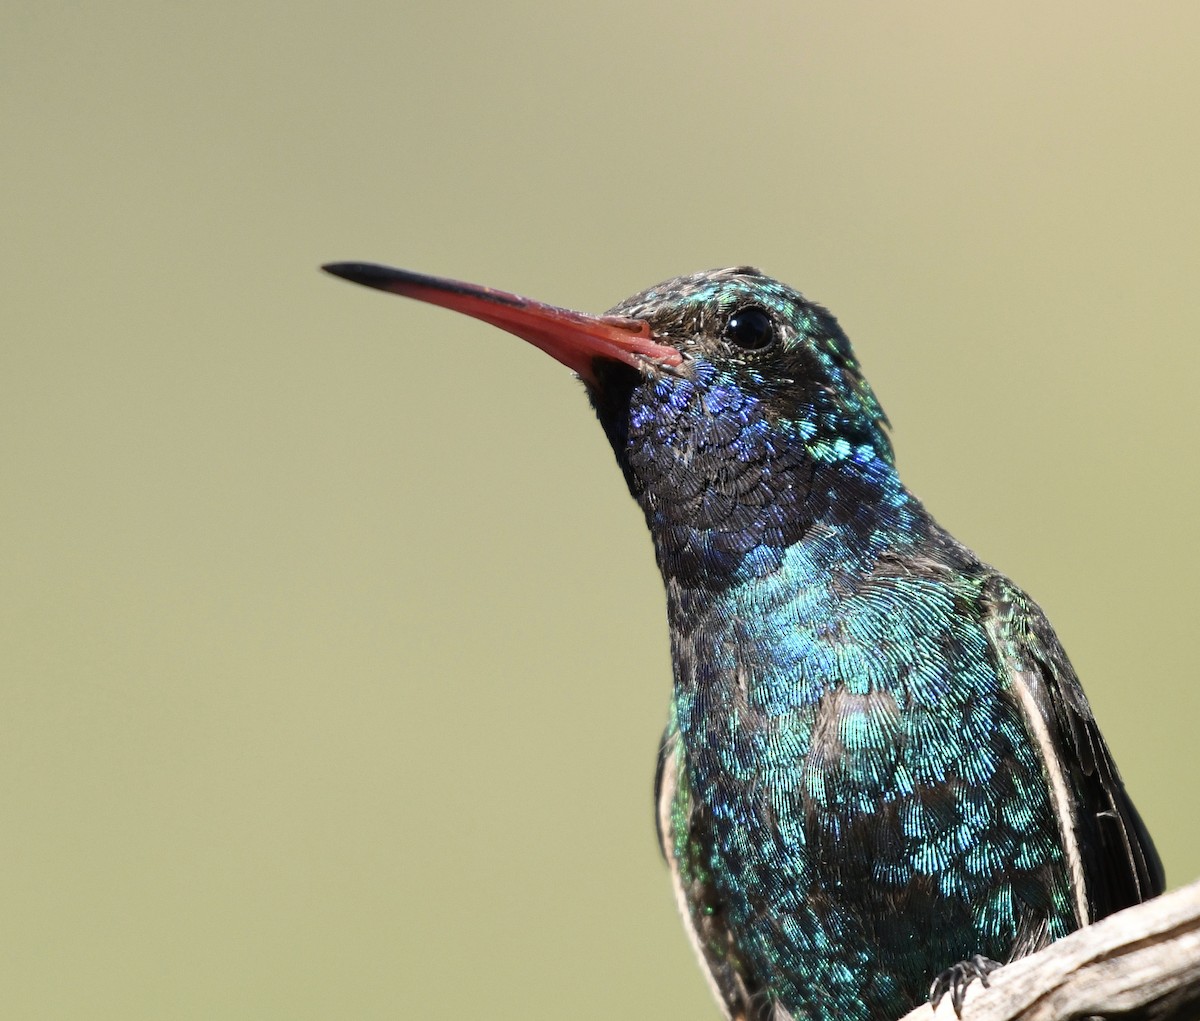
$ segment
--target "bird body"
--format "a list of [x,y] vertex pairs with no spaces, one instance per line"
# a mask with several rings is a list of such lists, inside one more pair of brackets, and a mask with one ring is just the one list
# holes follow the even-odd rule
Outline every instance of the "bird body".
[[893,1021],[922,1000],[939,974],[976,956],[1003,961],[1022,956],[1097,918],[1162,891],[1162,871],[1149,837],[1126,793],[1067,657],[1041,611],[1024,593],[947,534],[900,482],[883,413],[834,317],[790,288],[746,266],[676,278],[624,301],[602,317],[587,317],[466,285],[358,264],[329,267],[348,279],[460,309],[525,337],[578,371],[651,533],[666,593],[675,681],[656,781],[658,830],[687,929],[717,1000],[732,1020]]

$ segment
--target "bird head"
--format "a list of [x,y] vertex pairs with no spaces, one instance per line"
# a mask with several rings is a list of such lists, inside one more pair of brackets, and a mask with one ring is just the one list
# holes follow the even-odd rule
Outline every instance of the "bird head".
[[600,316],[579,313],[483,287],[369,264],[343,263],[323,267],[339,277],[462,312],[518,335],[574,369],[583,382],[632,492],[646,513],[665,573],[708,576],[769,570],[773,557],[763,550],[782,550],[831,509],[853,514],[854,506],[877,502],[880,485],[894,477],[885,417],[840,327],[831,314],[789,287],[746,265],[674,278],[631,296]]

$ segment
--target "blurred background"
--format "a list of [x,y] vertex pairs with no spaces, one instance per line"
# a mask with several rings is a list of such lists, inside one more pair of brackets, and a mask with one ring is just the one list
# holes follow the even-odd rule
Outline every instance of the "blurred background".
[[647,536],[579,386],[559,364],[485,325],[321,276],[321,261],[367,259],[477,281],[593,312],[671,274],[750,261],[828,305],[845,325],[890,416],[904,477],[954,533],[1033,592],[1058,627],[1176,886],[1200,875],[1194,784],[1197,453],[1200,11],[1196,4],[544,4],[214,3],[16,4],[0,17],[1,518],[0,977],[6,1016],[28,1018],[717,1018],[680,926],[654,838],[649,787],[670,686],[663,599]]

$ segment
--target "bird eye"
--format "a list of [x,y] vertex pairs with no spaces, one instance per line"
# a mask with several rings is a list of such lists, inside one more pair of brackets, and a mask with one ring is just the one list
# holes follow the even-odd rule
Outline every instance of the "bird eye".
[[759,307],[751,306],[736,310],[729,317],[724,332],[725,339],[744,350],[761,350],[771,345],[776,338],[775,324],[769,314]]

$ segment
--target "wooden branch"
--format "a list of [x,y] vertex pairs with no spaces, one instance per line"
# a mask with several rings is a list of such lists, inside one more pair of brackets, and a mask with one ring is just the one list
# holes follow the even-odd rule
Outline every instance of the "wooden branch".
[[[1035,954],[1016,961],[991,974],[986,990],[977,981],[968,988],[961,1021],[1081,1021],[1092,1018],[1114,1021],[1196,1021],[1200,1018],[1200,881],[1186,887],[1111,916],[1070,935]],[[935,1013],[927,1003],[911,1012],[900,1021],[956,1021],[948,995]]]

